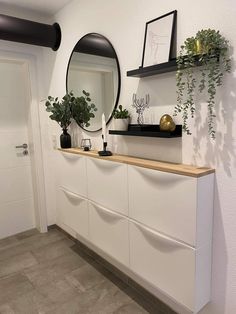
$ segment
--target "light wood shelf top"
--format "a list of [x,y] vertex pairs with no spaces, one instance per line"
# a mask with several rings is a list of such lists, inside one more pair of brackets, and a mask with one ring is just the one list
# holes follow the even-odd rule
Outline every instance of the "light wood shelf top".
[[60,148],[57,150],[67,153],[77,154],[95,158],[100,159],[123,163],[140,167],[167,172],[194,177],[201,177],[215,172],[215,170],[211,168],[204,167],[200,167],[178,163],[165,162],[161,161],[152,160],[129,156],[127,155],[121,155],[115,154],[111,156],[105,157],[99,156],[97,151],[92,150],[90,151],[84,151],[80,148],[76,148],[62,149]]

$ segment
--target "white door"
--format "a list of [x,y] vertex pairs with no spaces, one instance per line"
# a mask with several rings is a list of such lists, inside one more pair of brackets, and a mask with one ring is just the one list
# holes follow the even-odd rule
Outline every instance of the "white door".
[[0,60],[0,239],[35,227],[35,215],[33,193],[30,155],[25,154],[23,148],[15,148],[24,144],[29,145],[29,137],[28,133],[30,122],[30,102],[29,75],[26,65],[22,62]]

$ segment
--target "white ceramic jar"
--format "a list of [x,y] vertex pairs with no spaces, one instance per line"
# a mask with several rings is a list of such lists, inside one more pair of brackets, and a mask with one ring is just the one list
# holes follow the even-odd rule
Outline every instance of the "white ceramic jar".
[[114,129],[117,130],[122,131],[126,131],[128,130],[128,126],[130,121],[130,118],[125,118],[127,119],[114,119]]

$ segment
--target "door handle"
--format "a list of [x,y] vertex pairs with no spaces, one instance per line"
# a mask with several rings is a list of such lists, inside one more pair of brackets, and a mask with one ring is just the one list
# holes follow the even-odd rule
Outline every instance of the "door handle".
[[172,238],[170,238],[167,236],[151,229],[135,221],[130,220],[130,224],[131,223],[137,227],[146,238],[149,238],[153,243],[158,244],[160,248],[165,249],[172,249],[177,248],[181,249],[185,248],[193,250],[195,250],[193,247],[185,243],[180,242]]
[[28,146],[25,142],[24,144],[16,146],[15,147],[15,148],[19,148],[26,149],[28,148]]
[[28,155],[28,144],[24,143],[24,144],[16,146],[14,147],[18,149],[23,149],[23,155],[26,155],[24,156]]
[[103,216],[105,218],[109,218],[109,220],[111,219],[116,221],[117,220],[125,219],[124,218],[124,217],[116,213],[104,208],[104,207],[98,205],[93,202],[90,202],[90,203],[100,216]]
[[70,198],[79,202],[86,201],[86,199],[70,191],[69,191],[66,189],[62,187],[59,187],[64,193],[66,195]]
[[116,162],[106,161],[108,160],[102,160],[94,158],[90,158],[89,160],[97,167],[107,170],[111,170],[112,171],[113,169],[113,172],[116,168],[124,166],[124,164]]

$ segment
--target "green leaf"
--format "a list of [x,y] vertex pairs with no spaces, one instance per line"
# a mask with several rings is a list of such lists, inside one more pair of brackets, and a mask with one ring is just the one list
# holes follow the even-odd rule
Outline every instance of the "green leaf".
[[[188,125],[189,114],[194,117],[196,108],[194,102],[195,96],[197,96],[196,89],[200,92],[206,89],[208,96],[207,102],[208,104],[208,131],[212,138],[215,136],[214,126],[215,112],[215,102],[216,88],[222,84],[222,80],[224,73],[230,71],[229,42],[222,36],[218,30],[206,29],[197,32],[195,36],[187,38],[181,46],[177,60],[176,84],[177,88],[177,103],[174,110],[174,114],[182,113],[183,123],[183,129],[187,134],[191,134]],[[194,69],[196,66],[196,59],[204,65],[200,68],[201,78],[198,82],[196,79],[196,73]]]

